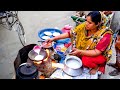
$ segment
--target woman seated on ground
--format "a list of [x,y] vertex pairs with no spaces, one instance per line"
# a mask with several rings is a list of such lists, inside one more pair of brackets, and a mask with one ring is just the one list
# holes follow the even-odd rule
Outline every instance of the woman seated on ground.
[[[97,71],[101,71],[99,72],[104,73],[105,71],[105,66],[107,59],[107,55],[104,53],[108,50],[106,49],[110,44],[111,39],[112,41],[112,31],[110,30],[106,30],[102,28],[101,27],[101,13],[98,11],[95,11],[91,12],[87,15],[86,20],[85,22],[79,25],[73,30],[70,31],[70,32],[62,34],[58,36],[51,38],[47,40],[46,41],[46,42],[50,42],[61,39],[67,38],[71,38],[71,41],[73,45],[72,52],[69,54],[77,56],[82,59],[83,67],[89,68],[90,69],[89,73],[95,75]],[[100,39],[99,39],[102,35],[103,37]]]

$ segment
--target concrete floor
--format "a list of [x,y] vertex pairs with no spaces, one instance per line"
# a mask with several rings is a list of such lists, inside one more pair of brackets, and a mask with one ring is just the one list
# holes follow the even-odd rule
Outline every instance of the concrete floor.
[[[60,29],[64,27],[64,25],[69,24],[73,26],[74,28],[75,24],[70,17],[70,16],[75,14],[75,11],[19,11],[19,18],[22,23],[23,26],[25,30],[26,37],[26,41],[27,41],[26,45],[33,43],[40,44],[37,41],[39,40],[38,33],[38,31],[43,29],[46,28],[51,28],[58,27]],[[13,63],[17,55],[19,49],[23,47],[22,46],[19,40],[16,32],[14,31],[10,31],[6,29],[4,29],[1,25],[0,28],[0,79],[12,79],[14,75],[14,70]],[[105,79],[109,79],[113,78],[116,79],[120,78],[120,76],[119,75],[115,77],[110,77],[108,74],[109,71],[114,70],[106,65],[106,73],[100,78]],[[111,60],[111,62],[115,62],[115,52],[113,47],[114,54]]]

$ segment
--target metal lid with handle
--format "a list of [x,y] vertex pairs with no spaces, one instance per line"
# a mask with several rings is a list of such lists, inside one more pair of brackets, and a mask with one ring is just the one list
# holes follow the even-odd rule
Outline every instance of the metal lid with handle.
[[38,75],[38,71],[36,67],[37,66],[32,65],[34,64],[28,63],[24,63],[20,65],[17,70],[17,75],[19,79],[33,79],[37,77]]

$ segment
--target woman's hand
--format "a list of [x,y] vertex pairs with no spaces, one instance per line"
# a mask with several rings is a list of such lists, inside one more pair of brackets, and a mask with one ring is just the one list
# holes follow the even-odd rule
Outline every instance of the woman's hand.
[[46,43],[50,43],[54,41],[54,39],[52,38],[50,38],[45,41]]
[[71,52],[68,54],[76,56],[80,56],[80,52],[81,53],[79,49],[75,48],[73,48]]

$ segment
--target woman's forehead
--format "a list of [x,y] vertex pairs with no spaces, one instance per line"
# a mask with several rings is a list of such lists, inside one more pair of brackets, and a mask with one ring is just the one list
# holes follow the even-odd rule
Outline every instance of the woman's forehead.
[[91,16],[87,16],[86,19],[86,21],[92,22]]

